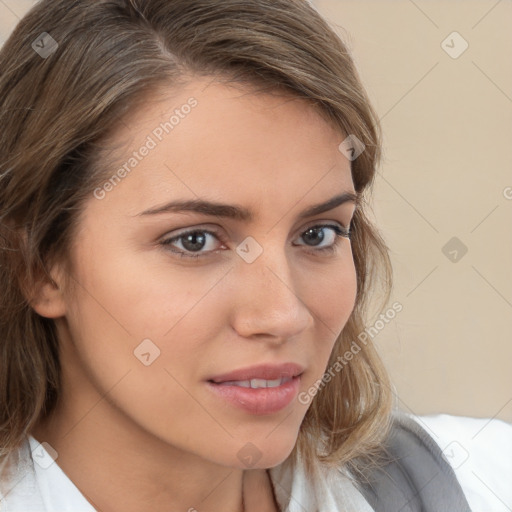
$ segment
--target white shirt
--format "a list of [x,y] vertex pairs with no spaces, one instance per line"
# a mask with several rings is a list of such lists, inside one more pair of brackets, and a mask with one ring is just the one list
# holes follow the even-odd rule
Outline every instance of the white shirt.
[[[52,449],[45,443],[41,444],[30,435],[18,451],[12,453],[0,468],[0,512],[97,512],[87,500],[50,455]],[[291,469],[289,459],[269,471],[276,493],[276,499],[283,512],[302,512],[306,511],[331,512],[373,512],[372,508],[347,475],[343,474],[341,470],[329,470],[317,465],[315,478],[311,481],[305,478],[303,464],[299,463],[295,471]]]
[[440,447],[453,469],[473,512],[512,512],[512,424],[495,418],[477,418],[457,416],[445,414],[418,416],[409,415],[423,427]]

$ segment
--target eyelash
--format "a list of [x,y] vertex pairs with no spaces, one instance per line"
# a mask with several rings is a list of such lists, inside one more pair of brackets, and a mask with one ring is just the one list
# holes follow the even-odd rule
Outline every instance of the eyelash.
[[[336,236],[334,243],[332,245],[318,249],[314,249],[311,251],[306,251],[312,254],[318,255],[318,253],[322,254],[329,254],[334,252],[340,243],[342,238],[351,238],[351,233],[349,229],[331,224],[319,224],[308,227],[303,233],[311,229],[326,228],[332,229]],[[183,233],[175,237],[164,240],[160,243],[165,247],[169,246],[173,243],[193,233],[207,233],[217,238],[220,242],[225,243],[217,232],[206,229],[197,228]],[[216,251],[209,251],[193,254],[195,253],[179,250],[175,250],[169,249],[172,253],[177,254],[181,257],[198,259],[196,258],[206,257]]]

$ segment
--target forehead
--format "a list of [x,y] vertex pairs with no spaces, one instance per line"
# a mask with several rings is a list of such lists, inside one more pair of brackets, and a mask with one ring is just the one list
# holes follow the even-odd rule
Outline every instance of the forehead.
[[224,202],[232,200],[257,212],[258,208],[275,208],[277,203],[292,207],[293,203],[310,204],[353,188],[350,162],[337,148],[346,136],[323,117],[310,102],[288,95],[258,92],[248,87],[228,85],[204,79],[194,79],[179,89],[159,90],[157,95],[149,96],[146,104],[123,119],[108,143],[116,149],[105,178],[122,175],[110,189],[103,202],[123,207],[131,215],[174,198],[195,199],[199,197]]

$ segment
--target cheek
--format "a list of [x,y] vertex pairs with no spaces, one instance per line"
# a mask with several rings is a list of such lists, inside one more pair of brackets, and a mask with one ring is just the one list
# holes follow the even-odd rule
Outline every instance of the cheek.
[[303,289],[307,290],[309,308],[316,320],[315,345],[315,366],[314,375],[310,375],[311,383],[321,377],[324,372],[335,343],[346,324],[354,308],[357,291],[357,280],[356,271],[351,252],[342,260],[340,265],[334,265],[322,272],[318,272],[314,280],[315,286],[312,279]]
[[184,268],[170,262],[159,254],[117,249],[122,245],[113,243],[112,246],[96,246],[97,250],[81,260],[77,269],[78,295],[74,305],[74,316],[88,320],[86,328],[97,328],[119,331],[115,338],[123,338],[130,343],[139,342],[146,338],[162,339],[193,309],[222,276],[222,272],[209,272]]
[[319,324],[324,326],[336,337],[342,330],[354,308],[357,291],[357,279],[355,267],[351,252],[347,252],[337,264],[328,266],[314,274],[314,279],[306,280],[303,284],[303,290],[308,299],[310,309],[319,320]]
[[[213,276],[192,281],[180,272],[160,273],[158,280],[152,272],[140,265],[132,268],[127,263],[117,259],[117,265],[107,264],[100,266],[93,264],[81,267],[76,295],[69,303],[68,323],[70,336],[78,357],[68,357],[66,371],[70,380],[79,379],[80,372],[84,370],[97,392],[103,395],[108,392],[108,401],[112,401],[136,423],[148,430],[173,440],[200,438],[203,434],[199,427],[210,420],[199,402],[191,398],[195,384],[201,377],[204,342],[212,337],[214,328],[215,293],[207,294],[220,278]],[[110,410],[103,412],[111,420]]]
[[108,389],[127,372],[131,372],[125,381],[134,383],[133,393],[142,395],[136,399],[139,404],[151,404],[153,399],[143,396],[146,390],[150,396],[155,389],[168,404],[172,395],[178,398],[184,393],[178,382],[184,385],[202,378],[200,363],[205,347],[219,329],[226,317],[219,314],[219,285],[227,269],[173,267],[165,260],[155,261],[148,257],[126,256],[119,251],[106,257],[106,251],[102,251],[101,265],[96,254],[89,254],[87,260],[82,260],[76,271],[77,288],[76,295],[69,303],[68,323],[71,337],[82,361],[101,389]]

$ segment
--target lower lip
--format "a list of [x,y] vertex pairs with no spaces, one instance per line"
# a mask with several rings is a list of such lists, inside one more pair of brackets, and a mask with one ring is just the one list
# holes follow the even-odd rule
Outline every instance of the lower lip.
[[207,382],[209,388],[219,396],[225,399],[238,407],[243,409],[252,414],[260,415],[276,413],[288,406],[297,395],[299,390],[300,382],[300,376],[296,376],[290,381],[279,386],[271,388],[261,388],[255,389],[236,386],[215,384],[211,382]]

